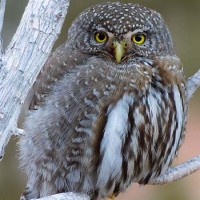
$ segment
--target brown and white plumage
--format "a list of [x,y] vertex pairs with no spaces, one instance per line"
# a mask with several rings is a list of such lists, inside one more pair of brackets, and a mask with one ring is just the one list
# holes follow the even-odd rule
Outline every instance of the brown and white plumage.
[[[24,195],[28,199],[41,197],[61,192],[72,191],[89,194],[92,199],[98,199],[122,192],[134,181],[144,185],[168,169],[183,141],[187,116],[187,101],[185,95],[185,78],[181,64],[175,53],[170,33],[160,14],[152,10],[139,5],[116,3],[104,3],[90,8],[80,15],[71,26],[67,42],[57,49],[50,57],[44,67],[44,71],[40,74],[32,92],[28,98],[32,108],[37,103],[37,109],[31,111],[24,125],[26,135],[20,139],[20,153],[21,165],[25,170],[28,176],[28,184]],[[145,39],[142,44],[137,43],[132,39],[138,34]],[[105,34],[106,40],[103,35],[99,36],[99,32]]]

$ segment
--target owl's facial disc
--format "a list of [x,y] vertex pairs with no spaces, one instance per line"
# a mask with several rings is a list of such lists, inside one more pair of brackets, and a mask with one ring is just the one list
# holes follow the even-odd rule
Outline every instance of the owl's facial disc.
[[[150,59],[161,56],[174,55],[174,45],[169,31],[167,26],[163,20],[160,14],[153,10],[140,5],[118,3],[105,3],[89,8],[78,17],[69,32],[69,38],[73,41],[72,44],[77,49],[89,54],[94,55],[94,54],[117,63],[132,61],[138,58],[146,58]],[[127,47],[123,46],[123,42],[127,42]]]
[[141,50],[145,48],[145,46],[147,39],[147,34],[141,29],[137,29],[133,31],[127,31],[127,33],[118,34],[114,31],[113,33],[106,30],[106,29],[100,28],[102,29],[96,30],[93,32],[94,36],[91,43],[95,46],[97,47],[96,50],[96,54],[102,55],[111,60],[117,63],[120,63],[137,57],[137,56],[141,57],[144,55],[140,54]]

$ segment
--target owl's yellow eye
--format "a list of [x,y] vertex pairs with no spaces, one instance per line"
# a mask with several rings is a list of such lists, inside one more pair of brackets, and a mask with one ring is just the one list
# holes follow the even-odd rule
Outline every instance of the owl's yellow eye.
[[134,37],[132,39],[135,44],[139,44],[140,45],[144,43],[146,39],[146,35],[141,33],[138,33],[132,36]]
[[96,32],[95,35],[95,39],[98,43],[102,43],[107,41],[108,37],[106,33],[102,32]]

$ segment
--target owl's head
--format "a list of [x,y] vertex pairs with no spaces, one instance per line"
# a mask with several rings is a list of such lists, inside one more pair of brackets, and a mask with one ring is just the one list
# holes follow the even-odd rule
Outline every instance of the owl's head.
[[78,49],[85,53],[99,56],[118,63],[129,60],[145,58],[152,59],[159,56],[166,56],[175,54],[171,35],[167,26],[158,12],[140,5],[130,4],[132,3],[125,4],[117,2],[115,3],[106,3],[94,6],[88,9],[79,16],[72,25],[69,32],[69,40],[72,39],[74,48]]

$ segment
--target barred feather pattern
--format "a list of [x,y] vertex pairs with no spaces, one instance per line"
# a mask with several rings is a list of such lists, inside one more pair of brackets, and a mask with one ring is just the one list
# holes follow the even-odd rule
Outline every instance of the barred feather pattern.
[[68,73],[64,73],[62,77],[51,87],[51,91],[44,105],[32,112],[26,121],[24,127],[27,134],[20,141],[20,154],[21,164],[28,175],[28,186],[24,194],[27,199],[36,198],[62,192],[71,191],[87,193],[94,199],[100,199],[124,191],[133,181],[144,185],[167,170],[176,155],[178,150],[184,139],[187,116],[187,105],[185,91],[185,79],[179,59],[175,56],[167,56],[154,59],[132,60],[125,65],[121,64],[116,65],[112,62],[106,62],[101,58],[91,58],[83,65],[79,65]]

